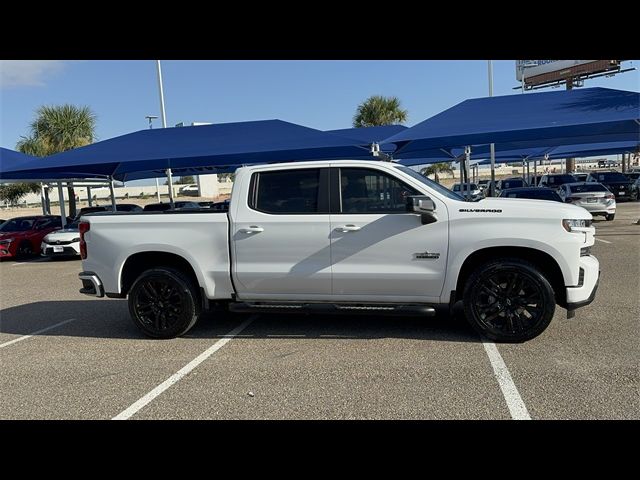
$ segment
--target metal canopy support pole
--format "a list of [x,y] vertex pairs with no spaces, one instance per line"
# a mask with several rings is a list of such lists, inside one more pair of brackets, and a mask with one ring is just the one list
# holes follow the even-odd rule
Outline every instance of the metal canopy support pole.
[[537,161],[538,160],[534,159],[534,183],[538,184],[537,183]]
[[62,184],[62,182],[57,182],[58,188],[58,194],[59,198],[60,212],[62,225],[63,229],[66,225],[66,217],[64,195]]
[[526,180],[529,185],[530,183],[530,161],[531,160],[527,159],[527,167]]
[[172,184],[172,172],[170,168],[166,168],[166,173],[168,181],[169,197],[170,202],[172,209],[174,206],[173,186]]
[[[161,116],[163,128],[167,127],[165,107],[164,98],[162,77],[162,73],[160,60],[157,60],[157,69],[159,89],[160,101],[161,112]],[[168,181],[169,198],[172,209],[174,206],[173,190],[172,179],[172,173],[170,168],[166,168],[166,173]]]
[[46,212],[47,215],[51,215],[51,209],[49,195],[49,185],[47,185],[44,189],[45,206]]
[[467,194],[470,199],[471,195],[469,177],[470,158],[471,152],[471,147],[466,145],[465,150],[465,175],[467,191]]
[[89,207],[93,206],[92,203],[91,191],[91,187],[89,186],[86,187],[87,193],[88,205]]
[[44,187],[42,182],[40,182],[40,187],[41,203],[43,215],[47,215],[46,208],[46,203],[44,193]]
[[[489,191],[489,196],[495,197],[495,144],[491,142],[490,147],[490,165],[491,175]],[[489,60],[488,63],[489,87],[489,97],[493,97],[493,77],[492,60]]]
[[115,194],[114,189],[114,181],[112,177],[109,177],[109,185],[111,198],[112,208],[113,212],[117,211],[116,204]]

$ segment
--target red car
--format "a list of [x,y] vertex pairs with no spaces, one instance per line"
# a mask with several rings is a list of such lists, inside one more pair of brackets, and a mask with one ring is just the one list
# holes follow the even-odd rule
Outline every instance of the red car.
[[10,258],[25,257],[31,255],[40,253],[40,246],[43,239],[47,234],[62,227],[60,216],[48,216],[42,215],[38,216],[17,217],[6,221],[0,225],[0,259],[5,258]]

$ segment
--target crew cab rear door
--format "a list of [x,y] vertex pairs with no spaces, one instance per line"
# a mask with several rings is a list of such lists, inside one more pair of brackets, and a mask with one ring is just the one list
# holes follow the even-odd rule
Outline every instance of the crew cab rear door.
[[328,185],[329,171],[328,167],[276,169],[253,172],[249,181],[248,189],[243,187],[239,191],[248,192],[248,197],[239,202],[237,208],[232,214],[232,245],[234,256],[232,264],[236,290],[240,299],[272,299],[303,300],[326,299],[331,293],[330,239]]
[[331,255],[334,299],[347,301],[390,302],[413,301],[438,302],[442,291],[446,270],[448,239],[448,224],[447,209],[443,202],[435,198],[438,221],[423,226],[420,215],[406,212],[406,196],[424,194],[386,171],[367,167],[333,167],[331,173],[331,210],[336,213],[331,213]]

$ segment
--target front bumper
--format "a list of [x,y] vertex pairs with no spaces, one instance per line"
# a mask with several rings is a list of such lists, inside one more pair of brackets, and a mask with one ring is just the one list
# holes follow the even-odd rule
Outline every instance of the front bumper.
[[600,272],[599,267],[599,261],[593,256],[589,255],[580,257],[579,266],[581,270],[581,283],[577,286],[566,287],[566,310],[573,310],[588,305],[594,300],[599,281]]
[[83,286],[79,291],[80,293],[92,296],[101,297],[105,297],[104,288],[102,283],[98,276],[93,272],[83,271],[78,275],[82,282]]
[[[59,246],[60,245],[53,245],[42,242],[41,247],[41,256],[51,257],[66,256],[80,256],[79,245],[78,241],[73,243]],[[54,250],[61,248],[63,250],[57,252]]]

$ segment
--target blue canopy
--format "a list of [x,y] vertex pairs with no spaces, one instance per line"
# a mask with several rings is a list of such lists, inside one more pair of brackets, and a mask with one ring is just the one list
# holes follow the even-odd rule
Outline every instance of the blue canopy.
[[8,149],[0,147],[0,173],[10,169],[18,169],[30,164],[38,158]]
[[[353,144],[369,145],[409,128],[402,125],[389,125],[387,126],[366,127],[332,130],[328,130],[324,132],[335,135],[348,139]],[[172,174],[176,176],[210,174],[227,173],[235,171],[238,165],[232,165],[228,166],[206,166],[182,168],[172,168]],[[162,168],[149,171],[132,172],[124,174],[117,174],[113,177],[122,181],[129,181],[148,178],[165,177],[165,172]],[[389,145],[386,151],[391,151],[395,149],[395,146]],[[364,159],[372,159],[373,157],[366,155]]]
[[266,120],[197,126],[142,130],[50,156],[43,160],[31,163],[18,170],[14,169],[0,171],[0,178],[9,179],[22,178],[64,178],[98,176],[113,176],[120,179],[128,173],[158,170],[211,166],[221,167],[222,171],[236,165],[316,159],[357,158],[372,158],[367,143],[279,120]]
[[529,142],[525,146],[531,147],[610,142],[615,141],[638,141],[640,137],[640,95],[636,92],[599,88],[589,88],[573,90],[491,97],[467,100],[406,130],[386,139],[382,144],[393,144],[397,146],[394,158],[420,157],[422,152],[432,152],[436,149],[509,142]]

